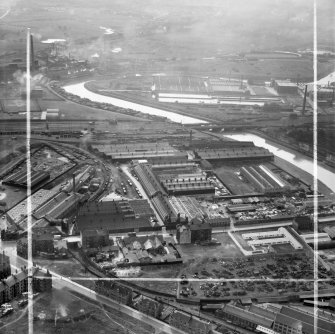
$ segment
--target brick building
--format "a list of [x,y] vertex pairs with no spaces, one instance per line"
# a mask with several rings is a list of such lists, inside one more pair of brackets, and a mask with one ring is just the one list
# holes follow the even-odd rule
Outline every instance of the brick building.
[[210,242],[212,237],[212,228],[210,224],[202,221],[196,218],[186,225],[181,225],[177,226],[177,232],[176,236],[179,243],[185,243],[183,244],[192,243],[197,243]]
[[[21,296],[23,293],[28,291],[28,270],[24,268],[21,272],[12,275],[5,279],[0,282],[0,305],[4,303],[9,302],[15,298]],[[33,292],[41,292],[50,291],[52,288],[52,275],[47,271],[46,273],[37,268],[33,267]]]
[[193,316],[182,311],[176,310],[170,315],[169,324],[171,325],[186,332],[186,333],[195,334],[207,334],[211,332],[211,326],[210,322],[201,319]]
[[116,300],[120,303],[127,305],[132,305],[133,296],[132,289],[111,281],[104,281],[98,280],[96,281],[95,282],[95,290],[96,292],[105,296]]
[[9,256],[5,255],[4,250],[2,254],[0,252],[0,280],[3,279],[4,279],[11,275],[11,271],[10,260]]
[[163,309],[163,305],[159,302],[149,298],[147,298],[142,295],[141,295],[138,300],[134,306],[141,312],[155,318],[159,318],[161,314]]
[[225,306],[215,312],[217,316],[231,322],[236,325],[240,327],[244,328],[248,330],[255,331],[258,325],[262,326],[269,329],[272,327],[274,319],[276,315],[272,312],[253,305],[253,306],[248,309],[241,308],[230,304],[226,304]]
[[97,248],[102,247],[109,246],[111,243],[109,239],[109,234],[107,230],[105,229],[95,229],[93,230],[84,230],[80,232],[82,247],[85,248]]
[[[33,234],[32,237],[32,256],[36,256],[39,252],[52,253],[54,253],[54,238],[52,234],[50,233],[40,233],[38,234]],[[17,242],[17,254],[22,257],[25,258],[29,257],[28,256],[28,241],[26,237],[19,239]]]
[[[312,334],[316,333],[321,334],[328,334],[335,333],[335,322],[326,318],[318,317],[316,322],[312,313],[303,312],[303,311],[296,308],[291,307],[283,306],[280,311],[277,315],[274,321],[273,328],[275,331],[281,334],[296,334],[300,333],[307,334]],[[316,324],[317,328],[314,328]]]

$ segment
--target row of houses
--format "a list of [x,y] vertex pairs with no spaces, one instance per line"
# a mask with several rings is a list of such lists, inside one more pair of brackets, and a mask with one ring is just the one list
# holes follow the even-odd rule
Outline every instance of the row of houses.
[[[95,284],[95,290],[99,293],[119,301],[121,303],[132,307],[145,314],[158,319],[161,318],[164,311],[164,305],[160,302],[142,295],[135,295],[132,289],[121,285],[115,282],[98,280]],[[165,319],[170,325],[175,327],[190,334],[211,334],[212,326],[210,322],[189,314],[180,310],[171,308],[168,317]]]
[[[23,293],[28,291],[28,271],[25,267],[19,273],[13,274],[5,279],[1,280],[0,285],[0,305],[9,302],[15,298],[21,296]],[[45,272],[38,268],[34,267],[32,269],[32,282],[33,292],[40,292],[51,291],[52,287],[52,276],[49,271]]]

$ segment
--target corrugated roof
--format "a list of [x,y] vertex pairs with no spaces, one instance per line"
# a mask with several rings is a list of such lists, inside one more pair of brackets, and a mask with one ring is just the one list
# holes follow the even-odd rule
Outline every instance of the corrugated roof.
[[266,317],[249,311],[235,306],[234,305],[226,304],[223,309],[223,312],[239,317],[257,325],[261,325],[266,327],[270,329],[273,323],[273,320]]
[[[297,328],[301,325],[303,333],[308,334],[315,334],[314,321],[314,317],[313,315],[296,309],[283,306],[280,313],[275,317],[275,322],[287,325],[293,328]],[[318,327],[317,328],[317,334],[335,334],[335,323],[326,320],[319,317],[316,323]]]

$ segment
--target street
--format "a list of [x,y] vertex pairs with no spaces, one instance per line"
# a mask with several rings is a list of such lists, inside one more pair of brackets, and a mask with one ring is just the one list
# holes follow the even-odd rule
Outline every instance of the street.
[[[168,334],[184,334],[184,332],[173,327],[165,323],[129,307],[118,303],[118,302],[96,293],[96,292],[81,285],[71,280],[71,278],[62,276],[54,272],[49,270],[53,277],[53,288],[58,289],[67,288],[90,299],[96,303],[102,304],[135,318],[140,321],[154,327],[157,333],[163,331]],[[5,252],[10,258],[10,259],[14,274],[16,270],[20,271],[23,266],[28,267],[29,261],[16,255],[16,242],[1,242],[1,245]],[[47,269],[42,268],[43,272]]]
[[154,211],[160,226],[163,226],[164,224],[162,220],[157,211],[153,205],[150,200],[140,183],[129,171],[127,167],[127,165],[122,165],[120,166],[122,170],[129,178],[133,183],[140,191],[144,199],[147,199],[150,205]]

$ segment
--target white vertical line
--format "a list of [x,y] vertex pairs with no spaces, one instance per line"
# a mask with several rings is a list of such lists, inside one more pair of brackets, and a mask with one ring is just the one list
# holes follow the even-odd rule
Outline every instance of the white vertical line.
[[33,334],[33,294],[32,283],[33,285],[32,276],[32,236],[31,225],[32,221],[31,216],[32,212],[31,211],[32,207],[31,198],[31,172],[30,139],[31,135],[30,112],[30,91],[31,87],[30,68],[30,58],[31,46],[30,27],[27,30],[27,37],[26,60],[26,156],[27,178],[27,241],[28,247],[27,251],[28,259],[28,321],[28,333]]
[[314,73],[313,78],[313,174],[314,178],[313,181],[314,209],[313,221],[314,225],[314,334],[317,334],[317,327],[318,319],[317,315],[318,307],[317,309],[318,293],[318,176],[317,143],[317,135],[318,131],[317,126],[318,126],[317,109],[318,105],[317,104],[317,0],[314,0],[313,13],[314,20],[313,21],[313,69]]

